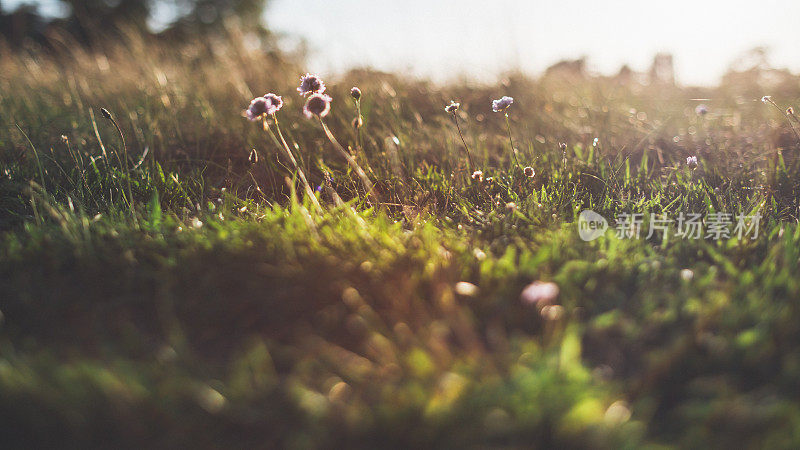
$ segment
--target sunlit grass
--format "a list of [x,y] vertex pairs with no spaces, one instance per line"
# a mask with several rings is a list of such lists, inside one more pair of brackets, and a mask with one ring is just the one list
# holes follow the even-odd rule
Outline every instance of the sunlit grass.
[[[508,76],[499,86],[461,84],[439,85],[365,70],[326,80],[332,111],[325,119],[306,119],[296,85],[303,68],[292,57],[251,52],[232,33],[227,42],[190,43],[170,48],[134,39],[93,52],[74,49],[62,55],[18,54],[0,59],[0,312],[0,440],[14,444],[248,447],[543,447],[748,446],[793,447],[800,415],[794,385],[800,370],[800,311],[798,200],[796,118],[785,108],[800,104],[800,83],[767,87],[754,78],[704,90],[634,84],[612,79]],[[618,213],[666,214],[723,212],[764,216],[756,240],[615,239],[612,231],[594,242],[581,241],[574,221],[585,208],[612,219]],[[270,91],[282,96],[285,104],[277,115],[254,124],[242,115],[251,99]],[[524,288],[536,281],[554,283],[558,291],[533,302],[520,300]],[[491,99],[514,96],[513,112],[493,113]],[[702,98],[707,110],[698,114],[696,98]],[[778,108],[760,101],[768,93]],[[445,112],[452,98],[461,106]]]

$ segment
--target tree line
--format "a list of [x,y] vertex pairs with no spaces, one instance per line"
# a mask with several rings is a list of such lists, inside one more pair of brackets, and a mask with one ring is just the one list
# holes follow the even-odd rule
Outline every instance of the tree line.
[[47,36],[55,32],[67,33],[81,43],[90,44],[99,40],[106,40],[122,30],[134,30],[141,33],[175,39],[181,39],[196,34],[207,34],[219,31],[228,17],[235,16],[244,27],[264,32],[262,17],[268,0],[58,0],[65,14],[60,17],[47,17],[43,15],[37,2],[26,3],[11,10],[0,1],[0,38],[13,48],[32,43],[47,44]]

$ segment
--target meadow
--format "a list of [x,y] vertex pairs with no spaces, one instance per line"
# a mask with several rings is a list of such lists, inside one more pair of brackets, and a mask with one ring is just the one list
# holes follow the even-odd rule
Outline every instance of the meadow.
[[[332,101],[324,121],[335,141],[328,138],[319,118],[302,114],[306,98],[296,91],[305,69],[299,56],[255,49],[234,29],[223,39],[164,46],[134,36],[88,51],[65,40],[60,52],[0,50],[0,368],[0,440],[4,447],[299,448],[796,448],[800,442],[800,305],[800,233],[798,218],[800,123],[787,107],[800,107],[800,77],[761,68],[731,75],[715,88],[687,88],[620,78],[557,73],[536,77],[511,72],[495,86],[461,80],[440,84],[365,69],[323,79]],[[644,221],[692,213],[760,217],[758,235],[692,239],[659,233],[619,239],[614,218],[639,213]],[[589,208],[610,221],[609,229],[600,238],[585,242],[578,233],[578,215]],[[283,106],[275,115],[251,121],[244,114],[252,99],[270,92],[282,96]],[[493,112],[492,99],[514,97],[506,111]]]

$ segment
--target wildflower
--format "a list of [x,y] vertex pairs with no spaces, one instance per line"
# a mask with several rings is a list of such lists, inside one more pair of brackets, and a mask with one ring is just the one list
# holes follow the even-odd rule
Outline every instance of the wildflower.
[[326,88],[324,83],[318,76],[307,73],[306,75],[301,77],[301,84],[297,89],[300,94],[304,96],[311,94],[322,94]]
[[687,282],[692,280],[694,276],[694,272],[692,270],[688,269],[684,269],[680,271],[680,278]]
[[473,172],[471,176],[472,180],[477,181],[475,182],[482,183],[483,181],[483,172],[479,170],[477,170]]
[[535,172],[533,168],[529,166],[526,166],[523,170],[525,176],[529,178],[533,178],[535,174]]
[[501,99],[493,100],[492,104],[492,108],[494,112],[504,112],[513,104],[514,100],[512,97],[507,96],[503,96]]
[[258,120],[266,114],[269,108],[269,104],[266,98],[262,97],[259,97],[252,100],[246,112],[246,115],[249,120],[254,121]]
[[545,304],[549,304],[558,297],[560,289],[554,282],[548,282],[537,281],[524,288],[520,296],[522,302],[530,305]]
[[360,100],[362,94],[361,90],[357,87],[353,87],[350,92],[351,95],[356,101]]
[[505,206],[507,210],[507,211],[512,213],[516,211],[517,210],[517,206],[515,202],[507,202]]
[[267,103],[266,114],[273,115],[279,111],[283,106],[283,101],[281,97],[277,95],[272,93],[267,93],[264,97]]
[[686,163],[689,168],[694,170],[698,165],[698,160],[696,156],[690,156],[686,158]]
[[567,147],[567,144],[563,142],[559,143],[559,149],[563,151],[566,151]]
[[315,115],[321,118],[327,116],[330,111],[330,103],[333,99],[325,94],[315,93],[309,96],[303,109],[303,111],[307,118],[312,119]]
[[599,143],[599,138],[595,137],[597,138],[594,138],[592,146],[597,147]]
[[708,111],[708,107],[704,104],[699,104],[695,109],[695,113],[700,116],[703,116],[707,114],[709,110]]
[[446,106],[445,110],[447,113],[454,114],[457,112],[460,107],[460,103],[457,103],[453,101],[452,100],[450,104]]

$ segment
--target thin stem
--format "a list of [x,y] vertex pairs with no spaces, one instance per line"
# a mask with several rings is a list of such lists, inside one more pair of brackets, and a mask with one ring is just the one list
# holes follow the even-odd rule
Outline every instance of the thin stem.
[[[121,170],[124,170],[126,183],[127,193],[125,194],[128,205],[131,211],[132,217],[135,223],[139,224],[135,213],[135,208],[130,179],[130,172],[128,169],[128,155],[126,143],[121,129],[116,121],[108,110],[104,108],[100,109],[102,116],[111,122],[114,126],[121,140],[123,148],[125,161],[124,167],[118,153],[114,148],[114,153],[118,161]],[[100,141],[99,132],[95,125],[95,133]],[[105,154],[105,150],[101,141],[101,147]]]
[[[320,204],[313,191],[302,169],[297,162],[286,141],[280,129],[277,116],[273,114],[272,117],[275,123],[275,127],[284,150],[289,158],[305,187],[306,194],[312,202],[317,208],[322,209]],[[266,118],[264,118],[265,128],[271,133],[272,133],[271,129],[266,124]]]
[[367,175],[352,156],[341,146],[329,129],[322,118],[318,116],[320,122],[327,137],[338,151],[347,161],[356,172],[362,183],[367,193],[367,195],[371,197],[376,207],[379,203],[376,195],[373,191],[373,186]]
[[23,135],[32,149],[34,154],[39,174],[41,183],[42,189],[46,190],[45,180],[41,162],[39,158],[38,153],[35,146],[32,142],[28,136],[22,129],[19,124],[15,124],[17,128]]
[[[134,200],[132,195],[132,191],[130,179],[130,172],[128,166],[128,155],[127,146],[121,129],[115,119],[111,116],[109,116],[109,119],[115,127],[121,139],[123,147],[124,165],[124,170],[126,174],[126,181],[129,200],[132,211],[133,213],[135,211],[134,206]],[[134,219],[135,221],[135,214]]]
[[[357,129],[357,139],[356,143],[359,151],[363,151],[362,133],[361,129],[363,125],[363,121],[361,109],[360,100],[355,100],[356,109],[357,113],[357,118],[356,118],[358,126]],[[366,154],[365,157],[366,159]]]
[[454,111],[453,118],[457,128],[460,137],[465,148],[466,153],[468,158],[469,170],[471,170],[475,167],[470,154],[469,148],[466,142],[460,127],[457,117],[456,113]]
[[513,142],[512,134],[510,124],[510,120],[508,114],[509,113],[505,113],[505,117],[506,121],[509,140],[510,140],[511,150],[514,162],[516,164],[517,168],[521,169],[521,167],[517,159],[516,152]]
[[366,165],[368,172],[374,176],[374,172],[371,166],[370,162],[363,144],[362,131],[363,124],[363,120],[361,108],[360,99],[354,99],[357,114],[356,121],[356,145],[357,155],[360,154],[363,158],[363,160]]
[[781,114],[785,116],[792,130],[800,142],[800,133],[795,127],[790,115],[788,114],[769,97],[764,97],[764,101],[765,100],[772,105],[781,112]]

